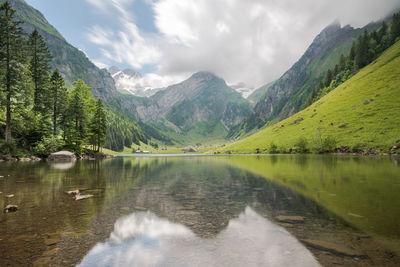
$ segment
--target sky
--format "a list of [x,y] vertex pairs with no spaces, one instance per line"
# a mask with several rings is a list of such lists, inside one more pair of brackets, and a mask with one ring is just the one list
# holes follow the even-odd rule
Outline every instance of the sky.
[[130,68],[142,73],[152,88],[162,87],[182,81],[197,71],[209,71],[223,78],[231,85],[242,83],[249,88],[257,88],[278,78],[300,58],[317,34],[334,21],[338,19],[343,26],[349,24],[355,27],[360,27],[384,17],[393,10],[400,8],[399,0],[248,0],[26,0],[26,2],[42,12],[50,23],[74,46],[84,51],[91,60],[99,67],[117,66],[121,69]]

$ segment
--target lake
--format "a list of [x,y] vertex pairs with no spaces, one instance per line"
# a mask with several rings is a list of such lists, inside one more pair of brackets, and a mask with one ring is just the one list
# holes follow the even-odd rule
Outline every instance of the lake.
[[[4,207],[9,204],[18,205],[19,211],[0,214],[0,266],[52,265],[57,266],[286,266],[332,266],[336,265],[359,266],[400,266],[400,159],[395,157],[373,157],[318,155],[167,156],[145,155],[138,157],[128,155],[105,160],[64,163],[31,162],[0,163],[0,206]],[[78,190],[85,195],[94,195],[88,199],[76,200],[66,191]]]

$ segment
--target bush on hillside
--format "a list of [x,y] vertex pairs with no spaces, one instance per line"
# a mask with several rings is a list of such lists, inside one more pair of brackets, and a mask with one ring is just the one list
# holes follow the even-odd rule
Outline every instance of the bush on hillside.
[[300,137],[295,144],[295,149],[297,153],[304,153],[308,152],[308,142],[306,138],[302,137]]

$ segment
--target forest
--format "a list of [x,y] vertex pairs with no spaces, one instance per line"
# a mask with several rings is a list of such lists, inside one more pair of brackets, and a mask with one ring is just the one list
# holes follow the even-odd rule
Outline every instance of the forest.
[[100,152],[106,141],[108,124],[105,108],[102,102],[93,98],[90,88],[81,79],[74,82],[70,91],[58,69],[51,70],[50,63],[52,58],[46,43],[36,29],[26,38],[23,34],[21,26],[22,22],[15,19],[15,11],[7,1],[0,8],[0,134],[4,139],[0,138],[0,153],[4,154],[45,156],[60,149],[69,150],[81,155],[86,148],[96,152]]

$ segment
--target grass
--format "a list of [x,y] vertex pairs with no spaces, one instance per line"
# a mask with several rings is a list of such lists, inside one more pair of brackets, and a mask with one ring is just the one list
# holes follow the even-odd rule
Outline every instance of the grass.
[[[143,151],[148,151],[152,154],[181,154],[185,153],[182,150],[182,149],[186,147],[169,146],[160,145],[158,149],[155,148],[149,145],[145,144],[141,142],[139,146],[134,144],[131,148],[127,147],[124,147],[124,150],[120,152],[117,152],[109,149],[103,148],[103,152],[108,154],[115,155],[132,154],[134,149],[136,151],[138,148]],[[208,151],[215,146],[209,145],[201,145],[203,146],[198,146],[194,147],[196,151],[192,153],[203,153]]]
[[308,141],[309,150],[313,151],[313,147],[322,139],[330,138],[336,140],[336,147],[346,147],[350,148],[360,147],[364,150],[379,149],[386,152],[394,145],[400,142],[400,124],[399,120],[400,106],[398,99],[400,99],[400,42],[397,42],[380,57],[344,83],[312,105],[287,119],[264,129],[246,138],[217,150],[214,152],[221,153],[245,153],[268,152],[271,143],[276,144],[281,153],[295,148],[296,144],[302,137]]

